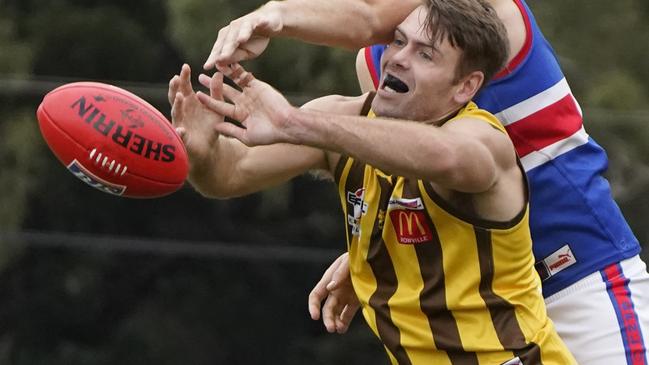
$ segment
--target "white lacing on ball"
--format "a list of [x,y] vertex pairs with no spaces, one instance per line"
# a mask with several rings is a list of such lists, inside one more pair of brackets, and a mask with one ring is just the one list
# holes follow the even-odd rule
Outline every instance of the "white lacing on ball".
[[[95,148],[89,153],[89,158],[95,165],[99,165],[101,161],[101,168],[106,168],[110,172],[114,173],[116,175],[124,176],[127,170],[128,169],[126,165],[123,165],[114,159],[110,159],[108,156],[104,155]],[[103,162],[102,160],[103,156]]]

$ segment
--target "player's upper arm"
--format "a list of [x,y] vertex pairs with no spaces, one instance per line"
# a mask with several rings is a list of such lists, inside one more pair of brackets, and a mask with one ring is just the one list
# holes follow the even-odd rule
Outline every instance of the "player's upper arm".
[[510,62],[520,51],[522,49],[527,37],[525,21],[517,4],[510,0],[492,0],[490,3],[496,11],[500,19],[504,25],[507,32],[509,47],[509,58],[506,62]]
[[235,145],[235,149],[245,151],[240,155],[241,159],[230,169],[229,183],[224,197],[242,196],[259,191],[284,183],[293,178],[313,169],[326,169],[326,159],[323,151],[315,148],[300,145],[282,144],[277,144],[249,147],[235,139],[228,139],[231,144]]
[[365,93],[376,90],[374,84],[365,56],[365,49],[361,49],[357,54],[356,61],[356,71],[359,84],[362,93]]
[[447,136],[447,140],[451,141],[447,158],[442,162],[448,169],[447,178],[441,185],[449,189],[470,193],[485,192],[497,183],[503,173],[516,165],[516,156],[513,144],[506,133],[480,120],[472,118],[464,118],[447,123],[440,128]]

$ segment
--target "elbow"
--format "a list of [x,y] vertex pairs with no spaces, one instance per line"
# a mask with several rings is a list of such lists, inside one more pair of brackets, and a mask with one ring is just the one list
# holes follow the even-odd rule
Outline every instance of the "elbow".
[[[375,25],[370,23],[376,22],[376,20],[363,18],[364,20],[358,22],[364,24],[364,26],[356,27],[350,29],[345,33],[344,37],[340,38],[337,46],[342,47],[348,50],[356,50],[375,44],[382,43],[384,37],[382,37],[376,32]],[[325,41],[324,44],[330,43]],[[365,17],[363,13],[362,17]]]
[[202,175],[200,176],[192,176],[191,173],[187,181],[188,181],[195,191],[205,198],[211,199],[224,200],[238,196],[234,190],[228,186],[227,182],[217,178]]
[[200,194],[204,198],[220,200],[225,200],[234,197],[232,194],[230,194],[222,189],[216,188],[213,186],[203,185],[190,181],[190,184],[196,192]]
[[386,43],[390,39],[394,29],[390,29],[391,24],[387,24],[382,18],[384,17],[379,13],[370,9],[371,10],[362,11],[359,15],[360,23],[366,25],[357,29],[350,37],[354,42],[354,44],[350,44],[351,48],[360,48],[379,43]]
[[372,19],[369,20],[369,25],[368,29],[369,35],[368,44],[389,43],[393,39],[394,35],[394,30],[400,21],[396,23],[389,17],[383,14],[375,14]]
[[368,26],[363,29],[360,29],[356,35],[357,39],[362,40],[362,44],[359,44],[357,48],[361,48],[375,44],[385,42],[388,36],[391,33],[383,31],[382,26],[382,22],[374,14],[370,14],[365,22]]
[[[347,42],[344,46],[350,49],[357,49],[379,43],[385,43],[390,39],[394,29],[394,24],[386,20],[386,8],[388,5],[388,1],[382,0],[378,1],[374,0],[365,0],[357,2],[358,6],[354,9],[353,16],[355,26],[347,28]],[[390,7],[395,4],[389,4]]]
[[241,197],[257,192],[258,190],[253,187],[245,185],[239,185],[225,181],[220,181],[216,183],[211,182],[207,183],[202,183],[194,181],[190,181],[190,183],[196,192],[197,192],[202,196],[209,199],[224,200]]
[[363,44],[358,44],[359,48],[379,43],[388,43],[393,37],[395,28],[415,9],[422,4],[420,0],[400,0],[398,3],[393,0],[362,0],[363,5],[360,9],[356,19],[360,19],[359,24],[364,24],[364,29],[359,29],[356,35],[358,38],[363,40]]

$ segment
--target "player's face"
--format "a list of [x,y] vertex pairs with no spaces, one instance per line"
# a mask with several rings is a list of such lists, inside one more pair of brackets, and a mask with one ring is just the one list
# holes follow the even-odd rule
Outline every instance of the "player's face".
[[374,112],[380,116],[406,119],[420,121],[436,121],[443,118],[456,110],[461,106],[456,99],[457,84],[454,80],[456,68],[461,55],[461,50],[454,48],[445,38],[441,43],[433,44],[428,38],[424,24],[427,13],[426,7],[420,6],[411,13],[397,28],[393,40],[385,51],[381,60],[382,68],[382,75],[377,93],[372,105]]

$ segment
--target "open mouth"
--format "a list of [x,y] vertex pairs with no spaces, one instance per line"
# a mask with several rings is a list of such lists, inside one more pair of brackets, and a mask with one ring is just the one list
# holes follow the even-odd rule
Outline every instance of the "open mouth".
[[386,74],[383,82],[382,89],[399,93],[405,93],[409,91],[409,87],[403,82],[399,79],[390,74]]

